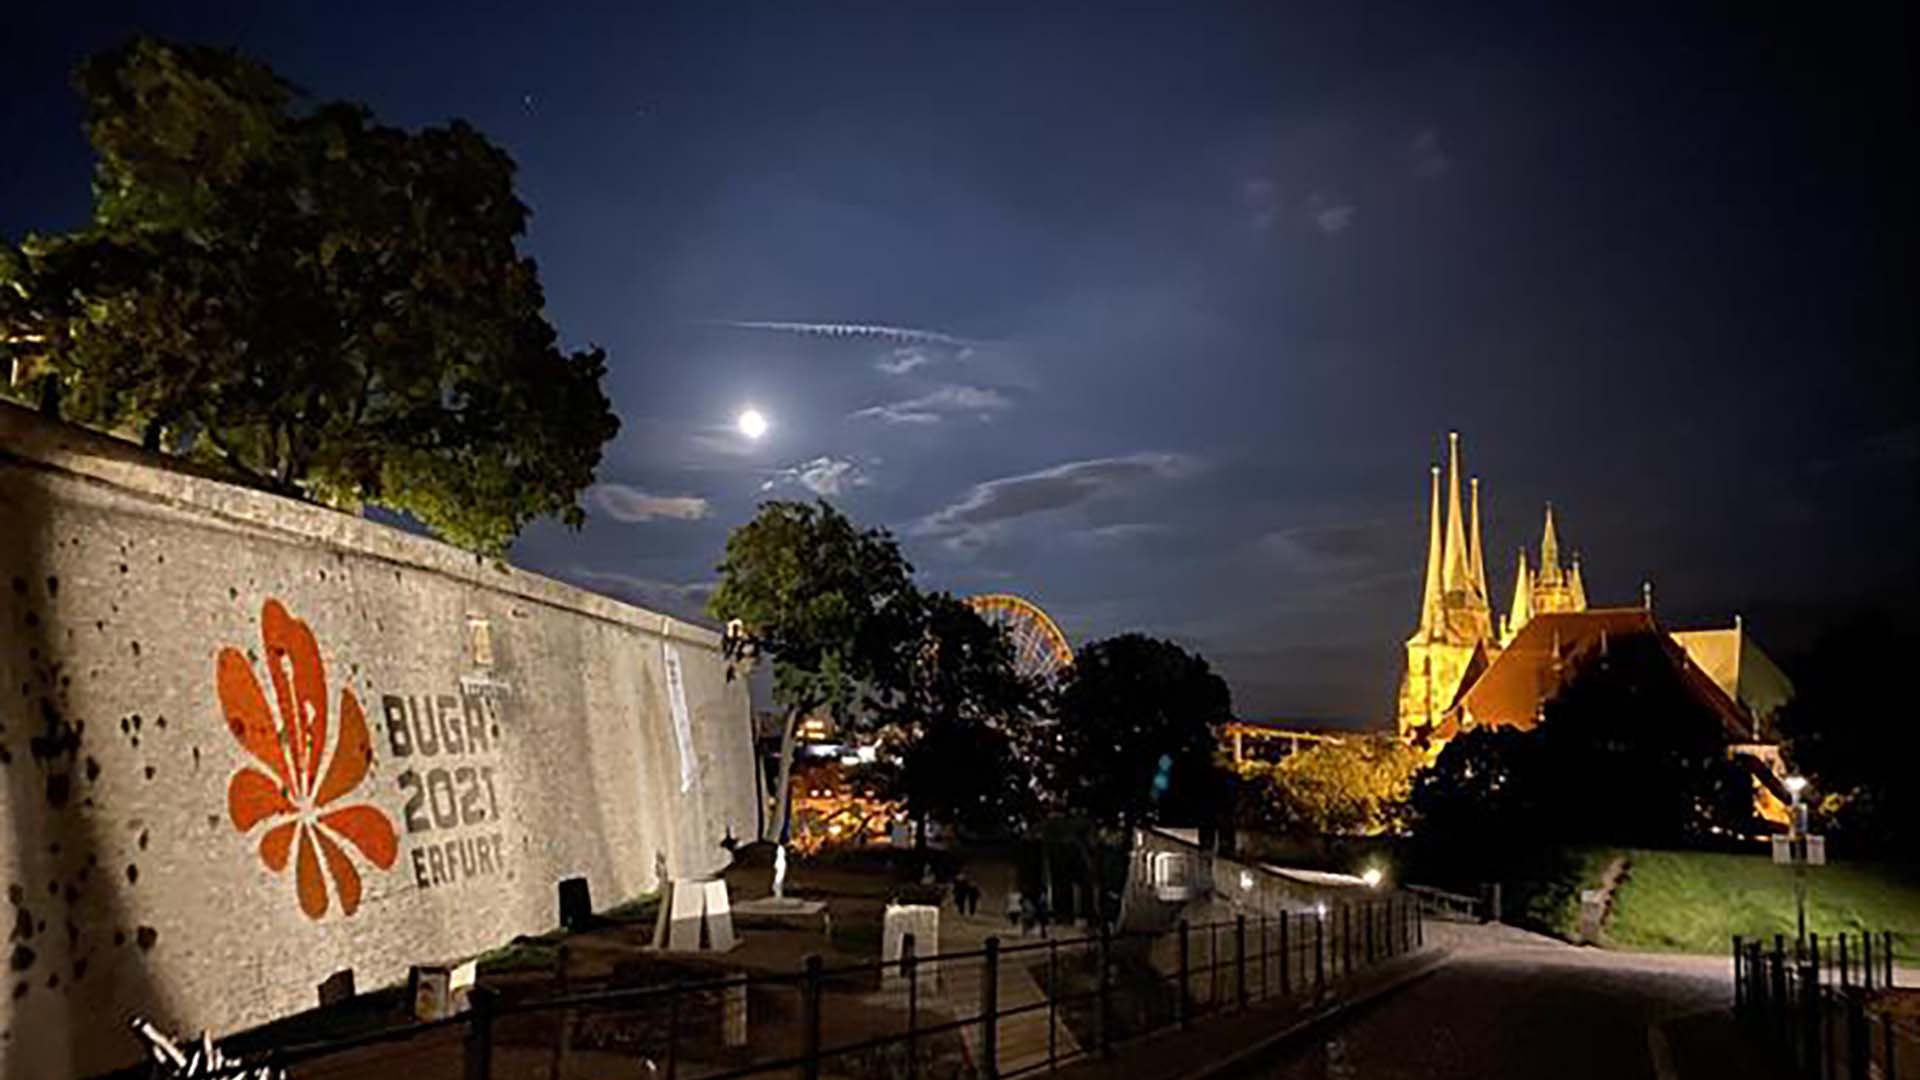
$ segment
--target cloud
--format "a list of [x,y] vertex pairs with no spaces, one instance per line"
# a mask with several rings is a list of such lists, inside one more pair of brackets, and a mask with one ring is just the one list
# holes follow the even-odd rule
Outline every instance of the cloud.
[[1172,531],[1168,525],[1146,522],[1120,522],[1079,530],[1072,535],[1076,541],[1084,545],[1097,548],[1112,548],[1163,535]]
[[600,483],[590,489],[590,498],[599,509],[613,519],[629,523],[639,523],[661,518],[696,520],[709,516],[712,510],[708,500],[694,496],[662,496],[647,494],[627,485],[616,483]]
[[955,548],[973,548],[991,541],[1007,523],[1023,517],[1053,512],[1134,490],[1144,483],[1176,477],[1187,472],[1190,462],[1182,456],[1162,453],[1139,453],[1130,455],[1066,463],[1036,472],[997,479],[975,485],[958,501],[919,520],[912,529],[916,534],[940,538]]
[[785,484],[798,484],[818,496],[839,496],[852,487],[864,486],[870,482],[870,477],[864,468],[853,460],[822,456],[781,470],[760,486],[763,492]]
[[1405,149],[1405,154],[1410,169],[1415,176],[1425,179],[1437,178],[1450,170],[1451,162],[1439,145],[1436,131],[1430,127],[1419,132],[1410,140]]
[[875,365],[876,369],[887,375],[904,375],[920,367],[933,362],[933,357],[925,347],[918,345],[902,345],[892,349],[889,355],[880,359]]
[[814,336],[879,339],[909,344],[931,344],[959,350],[973,349],[982,342],[937,331],[893,325],[798,321],[768,321],[716,320],[707,324],[735,329],[753,330]]
[[1259,538],[1258,547],[1269,556],[1305,578],[1349,578],[1357,572],[1379,566],[1393,545],[1393,523],[1377,519],[1362,521],[1293,527],[1267,532]]
[[1270,229],[1277,220],[1280,207],[1280,189],[1269,177],[1253,177],[1243,181],[1240,192],[1240,203],[1250,225],[1256,230],[1265,231]]
[[985,418],[1011,407],[1013,403],[1005,394],[996,389],[948,384],[918,397],[860,409],[851,414],[854,418],[875,419],[888,424],[927,424],[940,422],[947,415],[969,413]]
[[1338,234],[1350,226],[1357,212],[1357,207],[1350,204],[1325,205],[1312,211],[1313,221],[1322,232],[1328,235]]
[[583,588],[655,611],[693,619],[704,618],[704,605],[718,585],[717,580],[682,583],[665,582],[620,572],[596,570],[576,566],[562,572],[558,576]]

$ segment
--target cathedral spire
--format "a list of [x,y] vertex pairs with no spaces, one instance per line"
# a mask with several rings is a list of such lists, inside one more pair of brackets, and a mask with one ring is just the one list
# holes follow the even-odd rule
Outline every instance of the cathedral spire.
[[1573,611],[1585,611],[1589,607],[1581,571],[1580,557],[1577,552],[1573,555],[1569,579],[1569,589]]
[[1518,634],[1532,618],[1531,597],[1533,586],[1532,575],[1527,563],[1524,546],[1519,553],[1513,596],[1507,620],[1507,632],[1505,636],[1508,641]]
[[1420,636],[1431,638],[1439,630],[1441,602],[1442,539],[1440,492],[1440,467],[1436,465],[1431,470],[1429,522],[1429,544],[1420,620]]
[[1543,585],[1558,585],[1562,583],[1562,572],[1559,559],[1559,547],[1551,502],[1546,504],[1544,529],[1541,545],[1539,579]]
[[1461,495],[1459,433],[1453,430],[1449,435],[1448,515],[1446,529],[1442,584],[1443,592],[1470,591],[1468,555]]
[[1480,502],[1479,498],[1480,481],[1477,476],[1470,479],[1471,505],[1471,515],[1469,539],[1469,570],[1474,594],[1481,604],[1491,607],[1490,589],[1486,574],[1482,548]]

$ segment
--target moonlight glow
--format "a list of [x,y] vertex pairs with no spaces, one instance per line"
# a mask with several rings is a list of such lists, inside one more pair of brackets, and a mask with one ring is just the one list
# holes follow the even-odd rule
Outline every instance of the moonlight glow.
[[768,421],[757,409],[749,408],[740,413],[737,420],[737,427],[744,436],[751,440],[757,440],[765,434],[768,428]]

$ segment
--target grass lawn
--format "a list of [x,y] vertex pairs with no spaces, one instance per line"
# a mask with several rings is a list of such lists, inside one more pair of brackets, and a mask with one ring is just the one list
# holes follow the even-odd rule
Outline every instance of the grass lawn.
[[[1734,933],[1749,937],[1796,933],[1792,867],[1774,865],[1767,856],[1629,849],[1627,875],[1615,892],[1612,914],[1605,931],[1606,943],[1620,948],[1703,953],[1726,953]],[[1807,869],[1809,931],[1827,939],[1838,932],[1872,931],[1878,951],[1880,931],[1894,931],[1897,962],[1920,964],[1920,878],[1888,867],[1859,863],[1841,863]],[[1597,855],[1580,861],[1583,874],[1596,878],[1610,859]],[[1591,887],[1598,880],[1587,880],[1580,887]]]

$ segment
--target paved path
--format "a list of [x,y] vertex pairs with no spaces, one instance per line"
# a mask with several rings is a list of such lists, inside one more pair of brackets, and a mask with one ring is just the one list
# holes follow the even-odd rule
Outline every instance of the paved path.
[[1667,1080],[1722,1076],[1766,1080],[1778,1074],[1732,1025],[1730,961],[1707,957],[1645,955],[1576,948],[1507,927],[1474,927],[1429,923],[1429,940],[1454,949],[1453,959],[1436,973],[1352,1015],[1319,1034],[1234,1074],[1278,1080],[1370,1080],[1551,1077],[1556,1080]]

